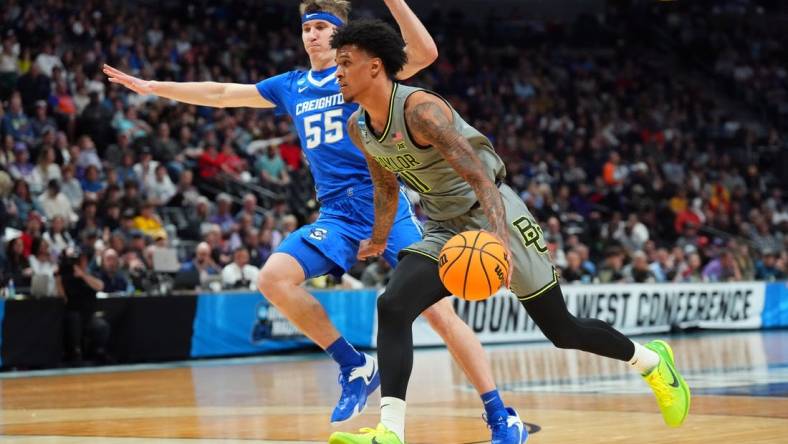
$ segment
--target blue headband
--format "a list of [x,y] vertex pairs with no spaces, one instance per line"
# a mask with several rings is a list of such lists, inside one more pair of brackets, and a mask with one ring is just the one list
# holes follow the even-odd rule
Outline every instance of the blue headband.
[[316,11],[318,12],[306,13],[302,16],[302,24],[309,21],[318,20],[323,20],[327,22],[331,23],[339,27],[345,25],[344,21],[335,15],[329,12],[321,11]]

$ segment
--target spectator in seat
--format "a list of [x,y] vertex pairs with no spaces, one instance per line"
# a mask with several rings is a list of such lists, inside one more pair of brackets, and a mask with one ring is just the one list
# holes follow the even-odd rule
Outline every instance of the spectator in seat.
[[593,275],[584,268],[583,269],[581,255],[574,249],[567,252],[566,255],[567,266],[561,272],[561,277],[564,282],[571,283],[578,282],[586,284],[593,282]]
[[105,186],[104,182],[100,180],[100,175],[99,170],[96,166],[91,164],[86,168],[85,173],[85,178],[81,181],[82,189],[85,194],[89,193],[95,197],[98,194],[104,190]]
[[16,212],[16,217],[20,225],[26,222],[30,213],[33,212],[41,212],[41,209],[37,202],[31,198],[28,183],[22,179],[16,179],[14,183],[14,192],[11,198]]
[[249,252],[246,247],[242,246],[235,249],[233,256],[233,261],[222,269],[222,281],[224,289],[238,289],[240,288],[253,290],[256,288],[257,276],[259,272],[258,268],[249,264]]
[[14,160],[8,167],[9,174],[15,179],[22,179],[29,183],[32,179],[32,177],[34,166],[29,160],[30,156],[28,150],[27,144],[18,140],[14,145],[13,149],[14,153]]
[[741,281],[741,274],[732,252],[728,250],[723,250],[718,256],[718,257],[708,263],[704,268],[702,274],[704,282],[724,282]]
[[102,260],[98,278],[104,283],[103,291],[107,293],[115,293],[126,292],[130,290],[129,286],[129,282],[122,270],[120,264],[120,259],[117,251],[111,248],[108,248],[102,252]]
[[640,250],[636,250],[632,256],[632,263],[627,266],[624,270],[625,280],[629,282],[642,283],[653,283],[657,281],[654,274],[649,267],[648,259],[646,253]]
[[43,234],[43,238],[47,241],[54,257],[59,258],[63,250],[74,246],[74,242],[71,236],[66,229],[66,220],[63,216],[57,215],[50,219],[48,230]]
[[155,239],[159,237],[167,238],[167,234],[159,217],[155,212],[155,205],[149,201],[142,206],[139,214],[134,219],[134,227],[139,230],[149,237]]
[[75,170],[74,165],[68,164],[62,168],[62,174],[61,191],[68,199],[73,210],[80,208],[84,198],[84,194],[80,182],[75,177]]
[[200,276],[200,282],[202,286],[209,280],[210,276],[218,276],[221,270],[211,257],[211,247],[205,242],[201,242],[196,246],[195,255],[193,259],[183,264],[181,268],[183,270],[197,270]]
[[762,259],[758,260],[756,264],[755,280],[774,281],[784,279],[787,277],[785,271],[780,269],[778,266],[779,255],[773,250],[768,250],[763,253]]
[[261,227],[264,221],[264,215],[257,211],[257,197],[252,193],[248,193],[243,196],[242,204],[242,208],[235,216],[236,221],[239,222],[243,214],[249,215],[252,219],[252,225],[255,227]]
[[177,142],[171,137],[170,127],[166,122],[162,122],[158,125],[156,137],[153,140],[152,146],[154,159],[165,165],[167,170],[173,177],[177,178],[183,170],[183,163],[185,160],[184,156],[180,152],[180,148]]
[[61,169],[56,162],[56,153],[53,146],[43,146],[39,153],[37,163],[31,172],[30,183],[31,191],[35,196],[45,191],[44,188],[50,180],[62,181]]
[[193,172],[190,170],[184,170],[179,177],[174,196],[166,204],[167,206],[180,207],[185,207],[197,204],[198,200],[201,195],[193,183]]
[[33,271],[27,256],[24,253],[24,244],[21,237],[15,237],[7,242],[5,256],[5,267],[3,271],[3,285],[7,285],[10,278],[13,280],[16,287],[29,287]]
[[217,213],[210,217],[209,221],[214,224],[218,225],[221,229],[222,233],[229,233],[233,228],[235,221],[231,213],[232,199],[229,194],[221,193],[217,196]]
[[44,135],[45,131],[52,131],[53,133],[57,131],[57,125],[54,119],[47,114],[48,109],[47,102],[43,100],[40,100],[35,102],[35,114],[31,122],[35,139],[40,140]]
[[39,203],[44,215],[47,219],[51,219],[57,216],[61,216],[71,224],[76,223],[79,217],[73,210],[67,197],[61,192],[59,183],[57,179],[51,179],[47,185],[47,190],[39,199]]
[[615,247],[609,247],[605,252],[605,257],[604,262],[600,270],[598,275],[600,283],[620,283],[625,281],[625,276],[623,272],[625,258],[625,254],[622,248],[617,246]]
[[162,163],[156,166],[155,175],[148,177],[145,187],[148,197],[155,205],[162,206],[164,205],[175,195],[176,191],[175,187],[170,178],[166,168]]
[[266,150],[265,154],[258,156],[255,164],[255,168],[258,172],[262,185],[269,187],[282,187],[290,184],[290,177],[284,162],[278,151],[278,147],[273,146],[269,146]]
[[701,256],[696,251],[694,247],[692,247],[685,250],[687,256],[687,260],[685,266],[679,269],[676,278],[676,282],[683,282],[687,283],[690,282],[695,283],[703,281],[702,271],[703,271]]
[[33,240],[32,249],[32,253],[29,258],[30,267],[33,275],[42,275],[48,277],[48,285],[46,290],[46,294],[38,295],[33,296],[56,296],[55,281],[55,273],[57,265],[52,255],[49,244],[45,239],[38,237]]
[[2,119],[2,129],[4,134],[12,136],[15,140],[32,146],[35,142],[35,137],[31,120],[23,109],[23,102],[20,93],[14,93],[11,98],[8,109]]

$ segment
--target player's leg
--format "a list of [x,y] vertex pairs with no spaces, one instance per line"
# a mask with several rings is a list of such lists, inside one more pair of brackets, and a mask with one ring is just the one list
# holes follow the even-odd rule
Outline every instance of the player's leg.
[[518,414],[512,407],[506,407],[496,386],[493,376],[490,361],[478,338],[472,330],[455,312],[450,298],[445,298],[427,309],[422,314],[429,322],[432,328],[441,336],[453,358],[458,364],[476,389],[481,398],[485,411],[484,417],[492,433],[491,444],[520,444],[527,439],[527,431]]
[[682,424],[688,413],[690,402],[690,393],[689,388],[675,367],[672,351],[664,341],[652,341],[644,346],[629,339],[607,323],[596,319],[577,318],[568,311],[559,285],[555,285],[541,295],[521,301],[529,315],[553,344],[560,348],[581,350],[627,362],[644,377],[655,393],[666,424],[676,427]]
[[406,254],[396,267],[384,293],[379,297],[377,306],[378,320],[378,334],[377,339],[378,359],[381,369],[381,423],[377,429],[363,429],[360,434],[337,432],[331,435],[328,443],[335,444],[375,443],[386,444],[400,444],[404,442],[405,401],[408,382],[412,371],[413,353],[412,323],[425,309],[448,295],[438,276],[437,262],[430,258],[419,254]]
[[[427,308],[422,314],[431,326],[442,338],[454,360],[461,368],[485,402],[484,395],[497,391],[487,356],[477,337],[466,323],[461,320],[454,310],[450,299],[446,298]],[[408,201],[401,205],[400,214],[391,231],[384,257],[394,269],[397,265],[399,252],[405,248],[422,240],[422,234],[421,227],[409,213],[410,209]],[[495,404],[501,403],[500,410],[505,413],[502,401],[496,396]],[[447,232],[444,237],[449,238],[452,234]],[[488,411],[488,415],[497,413]]]
[[[490,425],[493,444],[519,444],[525,440],[527,436],[524,426],[514,410],[506,407],[496,387],[489,360],[480,342],[469,326],[455,313],[450,298],[444,298],[421,313],[432,327],[442,338],[453,358],[463,370],[466,376],[476,389],[482,401],[487,421]],[[408,202],[403,202],[401,206],[400,216],[392,228],[387,249],[384,256],[392,266],[396,267],[398,253],[403,249],[421,240],[422,233],[418,224],[412,216]],[[453,234],[430,225],[431,236],[437,237],[435,242],[421,243],[425,248],[434,250],[436,256],[440,248]]]
[[[595,319],[584,319],[575,317],[567,309],[555,270],[549,258],[541,230],[520,198],[508,187],[502,185],[501,190],[510,224],[510,246],[513,257],[512,289],[533,320],[549,340],[559,348],[577,349],[627,362],[644,377],[654,390],[666,423],[673,426],[679,426],[686,416],[689,405],[689,390],[673,364],[672,352],[664,342],[659,341],[643,346],[629,339],[605,322]],[[675,378],[665,379],[660,376],[676,374]]]
[[[316,298],[300,285],[308,278],[323,275],[337,269],[340,258],[332,259],[328,256],[342,255],[344,251],[354,251],[357,247],[340,245],[344,238],[338,235],[340,228],[323,220],[320,225],[323,231],[314,231],[314,226],[303,227],[290,235],[264,265],[258,276],[258,288],[269,301],[302,332],[327,352],[340,365],[340,376],[341,396],[331,416],[331,422],[336,424],[346,421],[359,414],[366,406],[367,396],[379,387],[379,379],[376,362],[371,356],[360,353],[341,336],[329,319],[323,307]],[[329,232],[335,234],[333,242],[327,242],[323,251],[320,242],[316,245],[306,240],[306,237]]]
[[299,261],[289,253],[278,252],[271,255],[258,274],[258,288],[267,300],[273,305],[305,335],[323,349],[327,349],[341,336],[331,322],[319,301],[301,286],[306,279],[305,273]]

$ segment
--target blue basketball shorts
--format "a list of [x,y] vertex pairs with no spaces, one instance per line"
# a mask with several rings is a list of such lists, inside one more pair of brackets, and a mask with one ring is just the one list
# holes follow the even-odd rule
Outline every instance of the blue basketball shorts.
[[[292,233],[279,245],[276,252],[285,253],[293,257],[300,263],[307,279],[331,273],[338,277],[351,268],[357,261],[357,253],[360,241],[371,237],[374,218],[373,188],[357,191],[351,196],[334,199],[322,203],[319,218],[313,223],[302,227]],[[422,227],[416,218],[405,192],[400,189],[398,209],[383,256],[392,267],[396,266],[400,250],[422,239]]]

